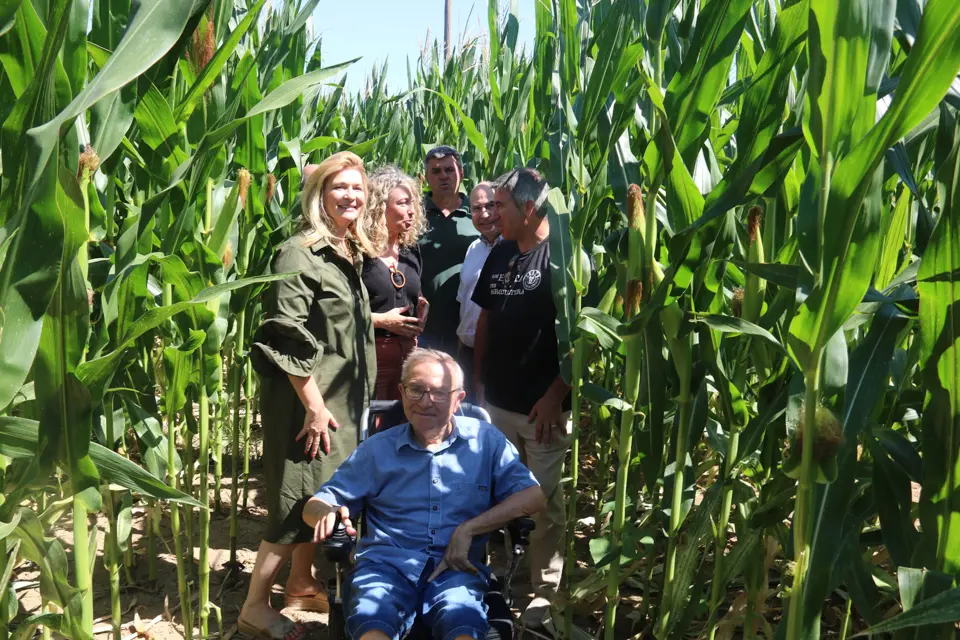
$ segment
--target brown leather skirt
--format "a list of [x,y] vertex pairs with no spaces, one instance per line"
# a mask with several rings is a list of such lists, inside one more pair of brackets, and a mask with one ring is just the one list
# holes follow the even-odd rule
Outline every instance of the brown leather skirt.
[[379,336],[375,338],[377,369],[377,373],[375,385],[375,400],[401,400],[400,388],[402,364],[416,345],[416,340],[409,338],[391,335],[389,336]]

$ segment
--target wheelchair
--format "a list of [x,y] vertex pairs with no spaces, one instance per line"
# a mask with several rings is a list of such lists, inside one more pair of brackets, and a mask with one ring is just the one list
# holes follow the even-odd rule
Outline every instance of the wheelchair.
[[[507,569],[502,579],[495,575],[491,576],[490,587],[485,598],[489,628],[486,640],[511,640],[514,636],[514,618],[510,607],[512,603],[511,582],[529,543],[530,534],[536,526],[531,518],[518,518],[506,527],[511,543],[511,555]],[[329,614],[329,640],[347,640],[342,595],[342,585],[356,540],[347,535],[338,515],[336,530],[322,545],[327,562],[335,567],[335,577],[328,586]],[[408,422],[400,401],[372,401],[362,416],[360,426],[360,441],[374,433]],[[418,615],[414,624],[403,640],[432,640],[431,631]],[[457,415],[490,422],[490,415],[480,407],[464,403],[458,411]],[[363,536],[362,513],[359,529]]]

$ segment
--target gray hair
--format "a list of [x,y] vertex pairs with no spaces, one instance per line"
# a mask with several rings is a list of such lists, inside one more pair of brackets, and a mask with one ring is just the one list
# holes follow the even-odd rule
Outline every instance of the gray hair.
[[452,370],[452,381],[454,386],[453,390],[462,390],[464,383],[464,375],[462,369],[453,357],[446,353],[438,350],[426,348],[414,348],[407,357],[403,363],[401,371],[401,380],[402,384],[406,385],[415,367],[424,362],[435,362],[444,367]]
[[523,210],[528,202],[533,202],[535,213],[541,218],[546,215],[546,202],[549,185],[539,172],[534,169],[522,167],[513,170],[503,175],[494,182],[494,189],[508,191],[518,208]]

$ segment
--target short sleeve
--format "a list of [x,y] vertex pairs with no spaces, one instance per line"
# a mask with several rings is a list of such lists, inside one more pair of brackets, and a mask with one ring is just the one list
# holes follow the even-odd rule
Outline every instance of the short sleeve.
[[488,255],[477,280],[471,300],[481,308],[489,310],[491,303],[491,297],[489,293],[489,283],[492,259],[495,254],[495,250]]
[[315,497],[335,507],[346,506],[351,514],[355,516],[359,514],[366,499],[374,494],[375,475],[370,471],[373,467],[368,459],[370,446],[368,441],[364,441],[354,451],[337,469],[329,480],[321,486]]
[[281,248],[272,265],[272,273],[295,273],[296,275],[274,282],[268,290],[266,305],[268,315],[253,337],[251,348],[251,361],[256,370],[263,375],[281,375],[286,374],[302,377],[311,376],[322,354],[322,347],[306,327],[316,291],[319,287],[310,260],[309,249],[288,245]]
[[493,472],[494,498],[497,503],[502,502],[514,494],[531,487],[540,485],[533,474],[521,461],[518,450],[507,438],[494,427],[491,431],[491,436],[494,440]]

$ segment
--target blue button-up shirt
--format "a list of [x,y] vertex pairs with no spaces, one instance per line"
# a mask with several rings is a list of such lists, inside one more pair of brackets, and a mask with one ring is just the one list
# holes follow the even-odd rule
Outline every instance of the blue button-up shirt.
[[[538,484],[533,475],[520,461],[518,451],[495,426],[471,418],[455,417],[453,435],[431,451],[416,443],[411,425],[407,423],[377,434],[364,441],[319,490],[316,497],[333,506],[347,506],[354,520],[364,508],[366,532],[358,543],[356,557],[361,560],[387,562],[416,584],[430,558],[440,561],[456,527],[488,510],[511,495]],[[470,556],[474,564],[481,568],[486,535],[473,539]]]

